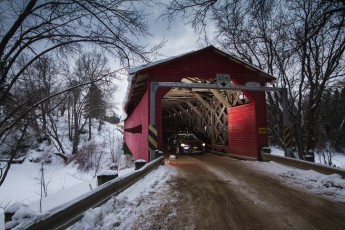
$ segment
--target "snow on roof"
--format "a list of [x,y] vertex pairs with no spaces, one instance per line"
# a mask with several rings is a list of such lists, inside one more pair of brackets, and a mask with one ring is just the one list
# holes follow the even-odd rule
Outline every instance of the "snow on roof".
[[190,52],[184,53],[180,55],[173,56],[168,58],[155,61],[151,62],[131,68],[128,71],[129,75],[132,75],[141,70],[157,65],[175,59],[179,57],[185,56],[186,55],[194,52],[196,51],[192,51]]

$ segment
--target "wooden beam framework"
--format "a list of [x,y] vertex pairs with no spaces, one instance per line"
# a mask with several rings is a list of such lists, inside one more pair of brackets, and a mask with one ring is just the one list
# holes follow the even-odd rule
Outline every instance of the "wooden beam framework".
[[[185,89],[173,88],[162,98],[163,130],[164,138],[166,138],[174,132],[192,132],[197,134],[206,142],[211,145],[217,145],[228,146],[228,128],[227,109],[232,107],[250,103],[250,101],[242,92],[238,90],[233,91],[229,90],[209,89]],[[211,84],[212,82],[195,78],[185,78],[181,81],[184,83],[196,83]]]

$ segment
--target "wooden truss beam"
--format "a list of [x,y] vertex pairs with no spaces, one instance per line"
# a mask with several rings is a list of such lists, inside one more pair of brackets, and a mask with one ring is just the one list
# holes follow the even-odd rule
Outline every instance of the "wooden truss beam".
[[200,114],[200,110],[199,112],[198,109],[191,103],[192,102],[186,101],[186,103],[199,117],[203,117],[201,113]]
[[210,105],[199,95],[201,94],[195,93],[194,95],[197,100],[206,108],[210,111],[214,112],[214,109],[210,107]]
[[232,106],[229,102],[219,91],[219,90],[214,89],[210,89],[210,90],[219,101],[227,108],[233,107]]

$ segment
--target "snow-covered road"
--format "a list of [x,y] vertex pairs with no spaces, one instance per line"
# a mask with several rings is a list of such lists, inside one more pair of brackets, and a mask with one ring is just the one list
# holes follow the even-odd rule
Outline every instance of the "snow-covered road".
[[71,228],[73,229],[345,229],[345,182],[336,175],[326,176],[313,172],[295,169],[270,162],[246,162],[209,154],[193,156],[183,156],[175,160],[171,160],[137,184],[120,195],[111,199],[101,207],[88,211],[82,221]]

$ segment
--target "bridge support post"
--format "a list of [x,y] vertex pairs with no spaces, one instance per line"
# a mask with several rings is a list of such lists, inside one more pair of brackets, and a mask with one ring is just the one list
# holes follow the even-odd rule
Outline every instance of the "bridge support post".
[[[159,86],[158,82],[151,82],[150,85],[150,111],[150,126],[155,126],[155,103],[156,93]],[[155,149],[149,147],[150,153],[150,161],[153,161],[155,158]]]
[[292,138],[289,126],[288,104],[288,92],[286,88],[282,88],[281,91],[282,97],[283,115],[283,126],[284,130],[283,131],[284,149],[284,153],[285,157],[293,157],[295,156],[291,153],[290,148],[292,142]]

